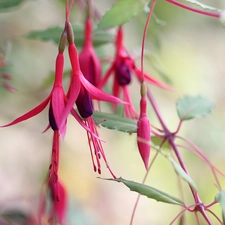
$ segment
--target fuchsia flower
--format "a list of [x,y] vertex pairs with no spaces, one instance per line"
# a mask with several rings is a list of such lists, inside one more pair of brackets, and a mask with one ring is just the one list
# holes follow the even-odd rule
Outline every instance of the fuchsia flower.
[[[110,169],[107,162],[96,127],[93,120],[92,115],[94,111],[93,108],[92,99],[100,100],[114,103],[127,104],[127,103],[115,97],[100,90],[87,80],[92,78],[89,77],[94,75],[90,69],[88,72],[88,79],[86,79],[81,71],[79,61],[78,53],[76,47],[74,43],[74,36],[72,27],[69,22],[67,25],[67,35],[69,44],[68,49],[71,64],[72,68],[72,72],[70,85],[67,97],[68,99],[67,103],[62,115],[62,121],[61,125],[64,124],[69,113],[71,112],[74,117],[79,121],[76,111],[72,109],[75,102],[80,115],[84,119],[84,123],[92,131],[87,133],[93,164],[94,170],[101,173],[100,162],[99,160],[101,156],[106,164],[113,177],[115,176]],[[95,155],[95,159],[97,164],[97,167],[95,164],[93,155]]]
[[101,65],[99,59],[95,53],[92,41],[92,22],[91,18],[87,18],[86,22],[85,23],[85,33],[84,44],[82,49],[79,55],[79,58],[80,68],[83,74],[88,81],[95,86],[96,86],[99,84],[101,77]]
[[[65,188],[63,184],[59,179],[58,177],[59,161],[59,155],[60,151],[59,146],[59,130],[54,130],[52,149],[52,153],[51,164],[49,168],[49,174],[47,182],[46,181],[47,190],[46,190],[42,192],[39,204],[39,210],[38,214],[39,224],[42,224],[41,221],[43,217],[45,217],[46,212],[49,219],[49,223],[52,224],[56,224],[56,222],[62,224],[64,223],[66,219],[67,203],[67,193]],[[47,204],[46,197],[48,189],[50,192],[50,208],[48,202]]]
[[[137,67],[136,66],[133,58],[131,58],[124,47],[123,42],[123,31],[121,25],[117,31],[117,35],[115,43],[116,50],[115,55],[114,61],[113,61],[111,66],[110,67],[107,71],[103,79],[99,85],[97,86],[101,89],[104,87],[109,78],[111,74],[114,74],[114,77],[112,93],[114,96],[119,97],[121,92],[123,92],[123,95],[124,101],[131,103],[129,105],[125,105],[124,111],[126,116],[132,118],[138,118],[138,114],[136,110],[133,106],[131,100],[130,94],[129,93],[128,86],[131,82],[132,77],[131,73],[135,74],[139,81],[142,80],[142,75],[141,70]],[[171,88],[156,80],[150,76],[144,73],[144,80],[151,84],[152,84],[161,88],[169,90]],[[114,107],[115,111],[117,107],[117,103]]]
[[50,170],[49,175],[48,182],[49,188],[51,192],[52,201],[51,218],[52,219],[56,218],[59,223],[62,224],[64,220],[65,221],[67,205],[67,196],[66,191],[62,183],[62,182],[59,181],[58,177],[59,157],[59,132],[58,130],[54,130],[53,142],[52,149],[52,160],[49,170]]
[[1,127],[6,127],[14,125],[23,121],[31,118],[35,116],[44,110],[48,103],[50,104],[49,111],[49,123],[53,130],[59,130],[59,126],[62,134],[65,134],[65,130],[66,120],[62,126],[61,123],[61,114],[65,107],[66,99],[62,83],[63,74],[64,62],[64,57],[63,53],[65,48],[66,42],[66,32],[63,32],[61,37],[59,47],[59,51],[56,60],[55,74],[55,78],[52,90],[50,94],[44,101],[34,108],[28,112],[17,118],[11,122]]

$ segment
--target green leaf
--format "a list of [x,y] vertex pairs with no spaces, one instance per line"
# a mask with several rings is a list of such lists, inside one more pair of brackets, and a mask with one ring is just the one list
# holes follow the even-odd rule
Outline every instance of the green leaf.
[[[43,81],[41,87],[42,88],[47,88],[51,86],[52,86],[53,83],[55,78],[55,74],[54,71],[51,71],[46,77]],[[71,69],[67,70],[65,70],[63,74],[64,79],[65,78],[68,78],[69,77],[71,73]]]
[[169,144],[168,140],[165,141],[162,146],[160,145],[162,144],[163,140],[162,138],[156,136],[152,136],[151,138],[151,142],[156,146],[160,147],[161,146],[161,149],[169,149]]
[[181,166],[174,161],[173,158],[169,157],[167,157],[167,158],[172,164],[176,173],[184,180],[190,184],[194,189],[197,193],[198,191],[197,187],[195,183],[190,176],[186,173],[185,172],[181,167]]
[[196,0],[185,0],[185,1],[196,5],[199,6],[205,10],[208,10],[220,12],[221,10],[214,7],[209,6],[200,2]]
[[18,6],[24,2],[26,1],[24,0],[0,0],[0,12],[4,12],[4,11],[12,8]]
[[154,199],[154,200],[166,203],[178,205],[184,205],[184,202],[181,200],[173,196],[155,188],[139,183],[132,181],[126,180],[120,177],[121,178],[113,179],[105,179],[107,180],[119,182],[121,182],[129,188],[130,188],[131,191],[134,191],[149,198]]
[[225,190],[223,190],[219,192],[215,197],[215,201],[219,202],[222,209],[222,217],[224,225],[225,223]]
[[102,29],[109,28],[122,25],[130,20],[139,14],[144,11],[145,7],[148,3],[150,1],[142,0],[138,0],[140,1],[134,0],[120,0],[115,3],[110,10],[106,11],[106,12],[103,16],[101,21],[99,22],[98,27]]
[[211,101],[210,101],[206,98],[199,96],[187,96],[183,98],[179,100],[178,100],[176,105],[178,114],[181,120],[189,120],[194,118],[201,117],[208,115],[212,110],[213,109],[213,105]]
[[95,121],[96,124],[99,124],[104,127],[109,129],[116,130],[129,133],[136,133],[137,129],[137,120],[134,120],[127,118],[121,116],[116,114],[112,114],[100,112],[95,111],[93,115],[93,117]]
[[28,215],[27,215],[23,212],[19,210],[8,210],[10,211],[3,212],[0,216],[4,218],[7,221],[11,223],[9,224],[26,224],[28,221]]
[[[30,39],[35,39],[45,41],[52,41],[57,44],[58,44],[61,34],[64,28],[63,27],[55,26],[56,27],[51,27],[44,30],[40,30],[32,31],[25,36]],[[101,30],[97,29],[93,30],[93,44],[95,47],[106,44],[115,42],[114,41],[114,36],[111,34]],[[73,28],[75,39],[76,40],[74,40],[77,47],[81,47],[83,46],[84,36],[84,31],[83,26],[79,25],[74,25]]]

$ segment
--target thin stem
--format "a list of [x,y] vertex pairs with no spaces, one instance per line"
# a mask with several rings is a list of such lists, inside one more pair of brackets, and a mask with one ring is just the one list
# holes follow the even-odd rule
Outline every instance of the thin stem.
[[222,175],[223,176],[225,176],[222,172],[219,171],[216,167],[212,165],[210,161],[204,154],[194,143],[189,140],[185,138],[180,136],[176,136],[176,138],[178,138],[184,141],[190,145],[194,150],[191,149],[187,147],[183,146],[180,146],[195,153],[203,159],[209,166],[213,174],[215,180],[220,191],[221,190],[222,190],[219,180],[215,172],[216,171]]
[[216,18],[220,18],[220,14],[218,13],[214,13],[201,10],[197,9],[191,7],[181,3],[174,0],[165,0],[168,2],[177,6],[193,12],[204,15]]
[[[132,212],[131,219],[129,225],[132,225],[133,223],[134,216],[139,202],[139,200],[141,196],[142,195],[138,194],[134,207]],[[143,179],[142,184],[144,184],[146,180],[149,173],[150,169],[152,166],[155,160],[159,153],[159,151],[157,151],[151,162],[147,171]]]
[[150,11],[147,18],[144,30],[142,42],[141,58],[141,66],[142,80],[142,84],[144,81],[144,71],[143,73],[144,67],[144,53],[145,43],[147,32],[147,31],[151,17],[153,13],[156,2],[156,0],[153,0],[153,3],[152,3]]
[[[184,171],[188,174],[188,172],[180,154],[176,145],[174,141],[174,134],[169,131],[164,122],[160,113],[157,105],[149,89],[147,89],[147,95],[150,102],[161,125],[169,142],[171,147],[172,147],[179,162]],[[202,203],[198,195],[191,185],[189,185],[191,191],[197,205],[201,205]],[[204,208],[200,207],[197,211],[199,211],[208,223],[209,225],[213,225],[212,224],[205,211]],[[196,217],[197,219],[197,214]]]
[[214,212],[208,209],[205,210],[207,211],[213,215],[218,221],[221,225],[225,225],[224,224]]

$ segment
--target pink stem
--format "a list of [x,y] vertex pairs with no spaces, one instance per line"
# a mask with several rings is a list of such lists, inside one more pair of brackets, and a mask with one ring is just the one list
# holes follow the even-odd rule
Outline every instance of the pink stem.
[[181,3],[174,0],[165,0],[168,2],[175,5],[190,11],[200,14],[216,18],[220,18],[220,14],[218,13],[214,13],[201,10],[197,9],[191,7]]

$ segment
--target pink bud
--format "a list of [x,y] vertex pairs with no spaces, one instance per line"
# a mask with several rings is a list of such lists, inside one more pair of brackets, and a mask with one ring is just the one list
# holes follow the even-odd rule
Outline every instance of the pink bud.
[[101,77],[101,66],[100,61],[96,53],[95,52],[92,41],[92,22],[90,18],[88,18],[85,23],[85,36],[84,45],[79,55],[79,61],[81,70],[86,79],[95,86],[96,86],[99,84]]
[[137,143],[139,151],[140,154],[144,163],[146,170],[148,170],[148,164],[150,153],[150,142],[151,138],[150,133],[150,123],[148,118],[147,117],[146,112],[147,106],[147,102],[145,96],[145,92],[143,84],[141,87],[141,94],[142,96],[140,102],[140,115],[137,126],[137,135],[138,139]]

